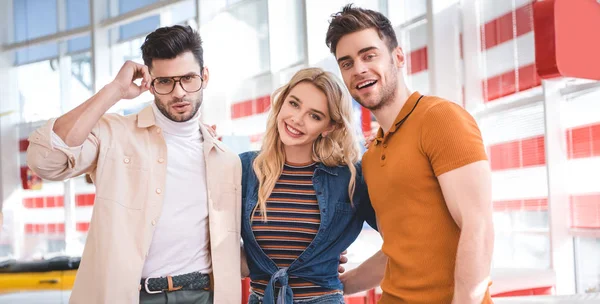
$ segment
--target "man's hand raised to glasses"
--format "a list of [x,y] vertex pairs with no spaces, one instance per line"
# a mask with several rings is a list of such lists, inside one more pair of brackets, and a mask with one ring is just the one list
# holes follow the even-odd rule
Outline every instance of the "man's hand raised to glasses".
[[[121,93],[121,99],[132,99],[137,97],[146,91],[150,89],[152,79],[147,66],[131,61],[127,61],[121,68],[112,83],[118,87]],[[141,85],[137,85],[134,81],[138,79],[142,79]]]

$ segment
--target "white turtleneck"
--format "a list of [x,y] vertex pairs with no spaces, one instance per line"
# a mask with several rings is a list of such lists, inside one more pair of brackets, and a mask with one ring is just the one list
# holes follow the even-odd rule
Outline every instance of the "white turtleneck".
[[163,115],[152,102],[156,125],[161,128],[167,147],[167,172],[162,213],[157,223],[148,255],[145,262],[142,274],[142,278],[171,276],[198,271],[204,273],[211,273],[211,260],[209,244],[208,210],[205,165],[203,150],[203,141],[199,126],[199,111],[193,118],[186,122],[174,122]]
[[[167,168],[166,181],[162,211],[156,226],[149,251],[143,269],[142,278],[171,276],[198,271],[204,273],[211,273],[212,267],[209,244],[208,208],[205,164],[203,150],[203,140],[199,127],[199,111],[193,118],[186,122],[174,122],[163,115],[152,102],[156,125],[162,129],[167,148]],[[52,131],[52,146],[68,147],[60,137]]]

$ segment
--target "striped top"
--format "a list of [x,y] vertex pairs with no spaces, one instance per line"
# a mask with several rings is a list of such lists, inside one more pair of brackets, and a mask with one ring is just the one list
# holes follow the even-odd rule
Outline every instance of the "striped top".
[[[252,227],[256,240],[262,249],[275,263],[280,268],[287,267],[300,256],[313,240],[319,230],[320,222],[320,215],[318,203],[312,181],[313,174],[316,168],[317,163],[301,164],[286,163],[282,173],[274,188],[271,195],[267,201],[267,223],[262,221],[259,207],[255,211]],[[331,293],[338,291],[323,288],[294,276],[290,276],[288,282],[294,293],[294,300],[304,300]],[[251,282],[252,291],[263,297],[268,281],[258,280]],[[275,293],[277,295],[279,290],[277,282]]]

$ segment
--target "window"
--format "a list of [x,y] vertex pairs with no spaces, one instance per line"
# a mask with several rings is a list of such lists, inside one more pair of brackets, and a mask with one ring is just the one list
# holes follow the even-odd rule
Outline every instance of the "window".
[[272,40],[271,47],[273,51],[271,55],[271,71],[279,71],[284,68],[303,62],[305,58],[305,24],[302,1],[298,0],[284,0],[282,1],[274,1],[269,3],[269,9],[271,12],[269,19],[270,39]]
[[[123,41],[142,36],[154,30],[160,26],[160,15],[154,15],[123,25],[119,26],[119,40]],[[119,14],[124,14],[157,2],[157,0],[119,0],[118,10]]]
[[418,17],[426,15],[427,7],[427,1],[419,0],[389,0],[388,3],[389,18],[393,26],[397,26],[411,21],[418,18]]
[[46,60],[40,62],[28,64],[18,67],[17,73],[18,77],[18,86],[20,99],[21,117],[21,122],[33,122],[59,116],[62,114],[61,107],[60,74],[58,68],[57,60]]
[[[66,29],[70,30],[90,25],[90,0],[66,0],[67,9],[66,16],[67,16],[66,25]],[[88,50],[91,46],[91,38],[89,34],[81,37],[77,37],[69,40],[67,49],[69,53],[73,53]]]
[[398,43],[402,48],[405,54],[406,67],[405,69],[407,85],[413,90],[418,91],[423,94],[429,94],[429,88],[428,58],[427,53],[428,46],[427,23],[425,21],[410,25],[405,28],[395,28],[396,32]]
[[578,293],[595,293],[600,292],[600,259],[597,258],[600,256],[600,238],[577,237],[575,241],[577,268],[577,287]]
[[269,34],[267,0],[251,0],[241,2],[217,14],[212,20],[201,27],[201,35],[204,41],[205,61],[211,72],[211,77],[214,81],[225,80],[230,83],[249,78],[269,71],[270,67]]
[[70,111],[71,109],[84,102],[93,95],[92,86],[91,63],[91,55],[88,51],[84,53],[77,54],[70,56],[71,70],[69,88],[69,104],[64,106],[64,112]]
[[550,267],[550,247],[548,213],[548,185],[544,145],[545,134],[543,101],[536,101],[527,105],[517,106],[498,112],[492,112],[477,118],[487,150],[492,170],[492,194],[496,240],[493,262],[493,268],[529,268],[546,269]]
[[[561,121],[566,139],[567,153],[567,169],[566,189],[569,195],[570,213],[570,228],[575,236],[575,247],[577,286],[577,293],[600,292],[600,238],[600,182],[600,130],[600,105],[597,101],[600,97],[600,87],[586,91],[580,91],[566,95],[561,105]],[[567,88],[571,87],[572,83],[567,83]],[[573,83],[581,82],[574,79]]]

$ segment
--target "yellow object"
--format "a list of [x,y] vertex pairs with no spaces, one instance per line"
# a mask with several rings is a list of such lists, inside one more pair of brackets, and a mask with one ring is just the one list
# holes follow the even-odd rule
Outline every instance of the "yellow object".
[[71,290],[73,285],[77,270],[67,270],[63,271],[36,272],[24,273],[0,273],[0,294],[7,293],[42,290]]
[[71,290],[73,286],[80,258],[58,257],[49,260],[35,261],[31,262],[17,261],[12,260],[0,262],[0,294],[16,293],[33,291],[54,290],[58,291],[63,290]]
[[8,112],[4,112],[0,113],[0,117],[7,115],[9,115],[13,113],[15,111],[6,111]]
[[0,294],[7,293],[42,290],[71,290],[73,285],[77,270],[67,270],[63,271],[36,272],[22,273],[0,273]]

